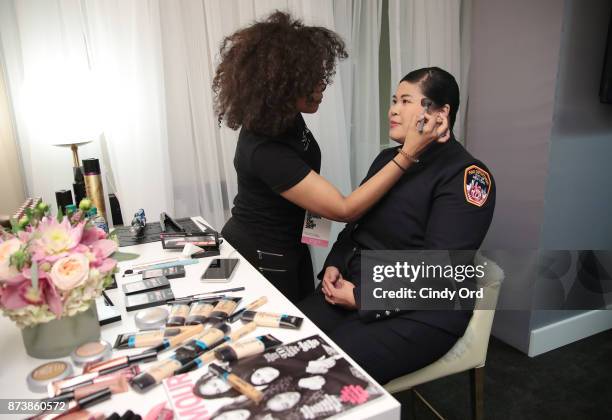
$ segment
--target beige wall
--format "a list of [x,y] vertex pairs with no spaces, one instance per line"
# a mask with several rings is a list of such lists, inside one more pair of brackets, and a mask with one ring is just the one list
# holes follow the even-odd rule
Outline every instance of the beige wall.
[[0,66],[0,214],[10,214],[19,207],[24,200],[25,194],[23,181],[21,171],[21,165],[17,148],[11,111],[4,76],[4,69]]

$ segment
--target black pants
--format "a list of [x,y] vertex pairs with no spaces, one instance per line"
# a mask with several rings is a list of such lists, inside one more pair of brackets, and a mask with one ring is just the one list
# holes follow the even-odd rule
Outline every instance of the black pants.
[[308,245],[296,243],[295,247],[279,249],[278,245],[264,243],[257,240],[257,235],[249,231],[248,227],[230,219],[222,229],[223,236],[236,249],[278,289],[286,297],[294,303],[303,299],[314,291],[314,282],[312,262]]
[[405,319],[400,316],[376,322],[365,323],[360,319],[357,311],[351,311],[329,304],[325,301],[320,288],[297,306],[337,344],[378,382],[383,385],[391,380],[419,369],[434,362],[448,352],[458,339],[458,337],[443,330],[411,319]]

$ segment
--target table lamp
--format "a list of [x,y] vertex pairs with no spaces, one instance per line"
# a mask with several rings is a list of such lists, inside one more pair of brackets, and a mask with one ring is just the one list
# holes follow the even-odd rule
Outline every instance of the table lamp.
[[73,188],[74,193],[75,203],[78,206],[81,200],[86,197],[86,188],[84,180],[83,171],[80,162],[78,154],[78,147],[92,142],[92,140],[86,140],[82,141],[76,141],[65,143],[59,144],[55,144],[55,146],[60,147],[70,148],[72,152],[73,162],[73,173],[74,177]]

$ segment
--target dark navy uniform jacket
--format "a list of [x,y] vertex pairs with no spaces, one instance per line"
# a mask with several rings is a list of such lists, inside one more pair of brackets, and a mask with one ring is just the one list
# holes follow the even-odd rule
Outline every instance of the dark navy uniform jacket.
[[[358,221],[348,224],[340,234],[325,262],[319,278],[323,277],[325,269],[329,266],[336,266],[344,277],[355,284],[354,294],[356,303],[360,305],[361,287],[349,263],[358,249],[378,250],[477,250],[483,241],[492,219],[495,203],[495,187],[493,178],[487,167],[468,152],[452,137],[447,143],[434,143],[420,155],[420,162],[411,165],[402,177],[380,202]],[[462,336],[472,311],[444,311],[420,310],[403,312],[398,316],[412,319],[440,328],[458,336]],[[364,182],[397,155],[397,147],[384,149],[372,163]],[[385,314],[372,311],[359,311],[365,322],[385,318]]]

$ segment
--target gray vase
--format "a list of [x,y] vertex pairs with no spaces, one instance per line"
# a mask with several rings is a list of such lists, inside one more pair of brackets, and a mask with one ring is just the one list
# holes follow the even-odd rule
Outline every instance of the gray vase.
[[58,358],[67,356],[78,346],[87,342],[99,340],[100,336],[100,327],[97,315],[95,304],[92,304],[88,310],[79,313],[71,317],[65,317],[22,329],[22,335],[23,341],[27,354],[35,358],[48,359]]

